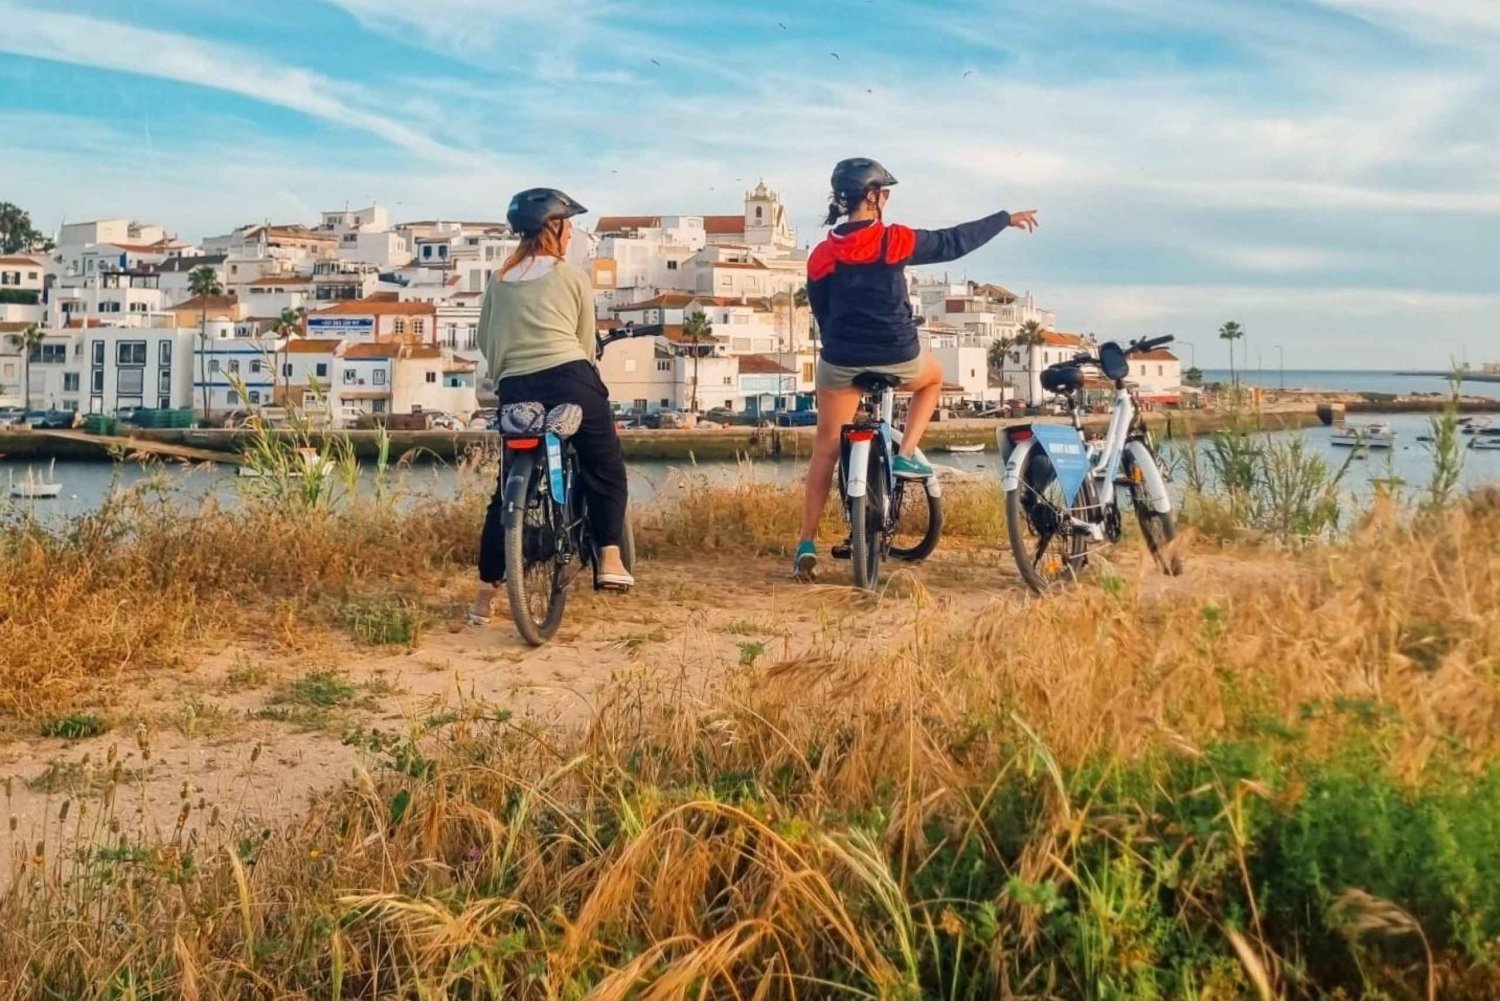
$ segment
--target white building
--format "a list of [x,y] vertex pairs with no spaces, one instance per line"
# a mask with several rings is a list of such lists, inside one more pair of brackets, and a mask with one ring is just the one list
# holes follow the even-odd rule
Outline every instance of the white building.
[[[962,398],[967,401],[996,403],[1016,393],[1013,388],[1005,391],[999,384],[991,385],[989,362],[989,347],[994,341],[974,333],[936,324],[928,324],[920,329],[921,337],[943,369],[944,386],[960,387]],[[1008,367],[1004,380],[1013,387],[1021,383],[1023,376],[1013,367]]]
[[338,237],[338,243],[333,252],[340,260],[372,264],[385,270],[406,264],[412,258],[412,247],[406,236],[390,228],[387,210],[380,206],[374,205],[364,209],[323,212],[318,231],[330,233]]
[[26,407],[25,393],[26,385],[26,358],[20,340],[30,323],[22,321],[0,321],[0,407]]
[[150,271],[107,271],[63,280],[65,284],[51,290],[47,306],[47,324],[58,328],[69,322],[97,321],[107,325],[144,328],[173,326],[170,300],[159,287],[159,275]]
[[1181,361],[1170,350],[1159,348],[1152,351],[1129,357],[1130,373],[1127,380],[1135,383],[1141,396],[1146,399],[1164,402],[1175,402],[1180,396],[1180,390],[1183,385]]
[[999,285],[968,282],[952,282],[915,276],[912,289],[915,308],[919,315],[953,328],[977,335],[987,343],[999,339],[1012,340],[1026,322],[1034,320],[1044,328],[1050,328],[1055,322],[1054,314],[1039,307],[1031,293],[1019,296]]
[[[186,408],[193,406],[195,331],[168,327],[142,328],[99,326],[81,330],[83,369],[74,380],[82,389],[76,408],[91,413],[113,414],[123,407]],[[70,399],[64,401],[63,409],[74,409]]]
[[206,324],[207,337],[201,339],[196,329],[185,330],[193,357],[192,382],[192,404],[202,410],[205,404],[210,418],[238,409],[272,404],[277,383],[276,368],[280,363],[279,342],[274,336],[255,336],[253,325],[225,319],[214,319]]
[[157,286],[164,294],[168,303],[178,303],[191,297],[189,283],[191,274],[200,268],[207,268],[213,272],[221,287],[226,287],[229,275],[226,263],[227,259],[222,255],[194,255],[171,258],[157,264],[141,268],[141,272],[155,274],[157,278]]
[[85,367],[83,353],[83,326],[79,325],[72,328],[49,327],[44,329],[42,343],[26,362],[25,375],[30,406],[35,409],[59,409],[78,410],[82,399],[82,372]]
[[[334,259],[340,244],[340,237],[336,234],[299,225],[277,226],[263,223],[242,226],[228,234],[204,239],[202,250],[203,254],[224,255],[232,260],[239,259],[251,260],[270,259],[292,262],[303,262]],[[231,268],[231,278],[239,276]]]

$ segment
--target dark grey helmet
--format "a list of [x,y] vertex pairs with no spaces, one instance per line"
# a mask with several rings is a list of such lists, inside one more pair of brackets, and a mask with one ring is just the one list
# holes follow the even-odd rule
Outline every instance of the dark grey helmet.
[[852,195],[861,197],[872,187],[888,187],[898,184],[897,179],[878,162],[869,158],[851,158],[840,161],[834,168],[831,179],[831,188],[834,193],[840,195]]
[[506,216],[509,225],[513,231],[523,236],[533,235],[541,231],[549,220],[570,218],[584,213],[588,210],[568,195],[558,190],[549,188],[533,188],[518,193],[511,199]]

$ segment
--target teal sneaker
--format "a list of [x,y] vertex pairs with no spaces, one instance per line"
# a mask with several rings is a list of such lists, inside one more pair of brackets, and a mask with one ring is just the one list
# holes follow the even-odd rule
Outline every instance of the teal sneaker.
[[909,479],[924,479],[931,478],[934,474],[934,469],[925,459],[914,457],[908,457],[898,454],[894,459],[892,468],[895,475],[900,478]]
[[793,575],[795,579],[805,582],[810,582],[814,580],[817,560],[816,548],[813,542],[805,540],[799,542],[794,556],[793,567]]

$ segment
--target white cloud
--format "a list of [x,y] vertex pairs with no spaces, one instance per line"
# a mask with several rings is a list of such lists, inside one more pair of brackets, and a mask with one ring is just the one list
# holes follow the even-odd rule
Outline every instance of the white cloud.
[[133,27],[119,22],[40,9],[0,0],[0,19],[7,27],[0,35],[0,51],[176,81],[234,93],[372,134],[399,148],[437,161],[472,162],[472,155],[443,144],[402,121],[359,106],[353,88],[322,75],[266,59],[253,52],[184,35]]

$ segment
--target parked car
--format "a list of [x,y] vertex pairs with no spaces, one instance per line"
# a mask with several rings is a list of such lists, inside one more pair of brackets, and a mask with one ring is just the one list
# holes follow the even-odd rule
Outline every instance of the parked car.
[[0,427],[7,427],[22,423],[25,412],[23,409],[15,407],[0,408]]
[[459,430],[460,426],[458,419],[453,415],[443,412],[433,412],[431,415],[431,428],[454,431]]
[[817,422],[817,411],[796,411],[795,412],[781,413],[776,416],[776,425],[783,427],[802,427],[815,426]]
[[709,420],[721,423],[721,424],[729,422],[736,417],[736,412],[730,408],[726,407],[715,407],[708,410],[704,415]]
[[32,426],[44,429],[69,429],[74,426],[77,415],[74,411],[51,410],[44,412],[39,423]]
[[128,423],[134,423],[140,410],[144,408],[137,406],[125,406],[117,409],[115,415],[118,420]]

